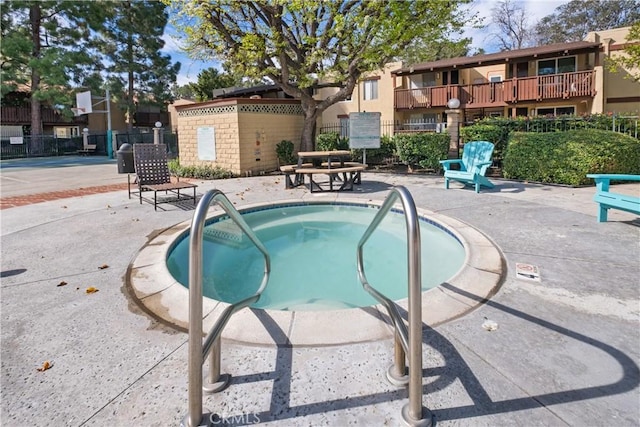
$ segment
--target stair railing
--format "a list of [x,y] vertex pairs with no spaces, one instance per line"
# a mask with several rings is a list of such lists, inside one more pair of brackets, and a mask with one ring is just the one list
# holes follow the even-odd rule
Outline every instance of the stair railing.
[[[408,190],[402,186],[393,188],[369,226],[360,240],[357,247],[357,266],[359,278],[364,289],[368,292],[386,308],[394,327],[394,363],[387,372],[387,377],[394,385],[405,385],[408,381],[409,391],[409,403],[402,408],[402,417],[409,426],[432,426],[432,414],[427,408],[422,406],[422,303],[421,266],[421,246],[419,220],[415,204]],[[402,205],[406,222],[407,236],[408,270],[408,331],[396,304],[369,284],[364,271],[363,250],[364,245],[391,209],[399,198]],[[406,372],[405,359],[408,353],[408,376]]]
[[[220,382],[220,358],[221,348],[220,337],[224,328],[234,313],[258,301],[268,282],[270,271],[270,257],[265,247],[226,196],[219,190],[210,190],[202,198],[196,208],[191,224],[189,250],[189,329],[188,352],[188,413],[182,423],[186,427],[198,427],[203,421],[206,426],[208,421],[203,419],[203,406],[202,402],[203,384],[202,368],[206,355],[210,353],[210,381],[212,385],[204,390],[210,392],[218,391],[227,386],[228,378]],[[254,295],[227,307],[218,319],[206,337],[203,344],[203,302],[203,259],[202,246],[204,225],[209,207],[212,202],[217,203],[225,212],[241,229],[262,254],[264,259],[264,275],[260,286]]]

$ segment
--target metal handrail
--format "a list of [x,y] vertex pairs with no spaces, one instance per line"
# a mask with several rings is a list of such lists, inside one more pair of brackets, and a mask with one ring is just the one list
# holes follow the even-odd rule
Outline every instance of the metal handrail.
[[[357,247],[357,266],[359,278],[365,290],[385,306],[393,323],[395,331],[395,363],[390,369],[388,375],[391,382],[402,383],[405,376],[405,355],[409,354],[409,403],[402,409],[402,416],[409,425],[416,425],[427,426],[432,424],[432,417],[430,411],[422,405],[422,336],[421,265],[421,245],[419,223],[416,207],[412,197],[407,189],[401,185],[392,189],[369,226],[360,240]],[[407,230],[408,274],[408,331],[395,303],[375,289],[369,284],[364,271],[363,252],[363,246],[392,208],[398,198],[401,202],[403,207]]]
[[[189,427],[199,426],[203,415],[202,395],[203,389],[202,366],[206,355],[211,351],[211,364],[210,368],[212,380],[219,375],[220,349],[220,337],[223,330],[232,315],[237,311],[258,301],[268,282],[271,266],[270,257],[265,247],[226,196],[219,190],[214,189],[209,191],[202,197],[195,210],[191,225],[189,251],[189,316],[188,365],[188,413],[184,423]],[[263,255],[264,259],[264,274],[261,285],[254,295],[227,307],[218,319],[205,339],[204,344],[202,340],[203,330],[202,322],[203,316],[202,300],[203,296],[202,278],[203,274],[203,261],[202,246],[204,225],[209,207],[212,202],[216,202],[225,212],[242,230]]]

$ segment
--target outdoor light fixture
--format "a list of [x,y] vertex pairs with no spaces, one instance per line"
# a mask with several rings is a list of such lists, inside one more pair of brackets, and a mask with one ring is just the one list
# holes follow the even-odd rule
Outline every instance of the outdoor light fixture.
[[457,98],[451,98],[447,103],[448,108],[451,109],[455,109],[459,108],[460,104],[460,100]]
[[153,134],[154,144],[156,144],[156,145],[160,143],[160,132],[162,125],[163,124],[159,121],[156,121],[155,123],[155,127],[153,130]]
[[89,129],[88,128],[84,128],[83,131],[83,133],[88,133],[89,131]]

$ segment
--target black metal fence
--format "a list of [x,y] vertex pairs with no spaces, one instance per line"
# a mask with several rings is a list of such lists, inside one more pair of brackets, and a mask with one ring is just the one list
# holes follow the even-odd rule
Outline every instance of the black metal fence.
[[22,137],[15,137],[0,140],[0,158],[5,159],[31,157],[44,157],[59,156],[75,154],[83,147],[83,142],[82,137],[60,138],[52,136],[41,136],[37,137],[26,136]]
[[[133,144],[138,143],[154,143],[154,133],[119,133],[115,135],[116,139],[116,149],[119,149],[125,143]],[[168,156],[172,158],[178,157],[179,152],[178,147],[178,136],[176,133],[164,132],[159,135],[161,143],[167,144]]]
[[510,131],[531,132],[540,133],[586,129],[592,129],[609,130],[614,132],[626,134],[635,138],[640,138],[639,117],[633,116],[596,114],[588,116],[529,117],[522,118],[488,117],[477,121],[464,123],[464,127],[476,124],[496,125],[507,129]]
[[[68,138],[61,138],[49,135],[36,137],[29,136],[8,138],[0,140],[0,159],[5,159],[35,157],[51,157],[78,154],[79,150],[83,150],[83,136],[76,136]],[[153,133],[118,133],[114,135],[116,142],[116,151],[123,143],[154,143]],[[106,134],[94,134],[88,136],[88,144],[97,146],[92,155],[108,155]],[[178,156],[178,134],[167,132],[160,135],[161,141],[167,145],[169,157],[173,158]]]
[[[391,136],[397,133],[435,132],[443,132],[446,128],[446,123],[426,122],[422,120],[394,121],[388,120],[390,121],[381,121],[380,136]],[[345,122],[341,123],[327,123],[322,125],[319,131],[320,134],[329,133],[337,133],[342,137],[349,137],[349,125]]]

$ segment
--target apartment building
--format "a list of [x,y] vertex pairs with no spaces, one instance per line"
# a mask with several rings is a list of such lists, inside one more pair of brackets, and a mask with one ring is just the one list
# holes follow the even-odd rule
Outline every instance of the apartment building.
[[455,58],[404,66],[399,63],[388,64],[383,70],[363,78],[349,100],[330,107],[323,113],[322,123],[333,123],[339,121],[346,127],[349,112],[380,111],[382,119],[396,123],[396,131],[416,131],[430,129],[429,124],[446,123],[449,100],[458,99],[463,122],[487,116],[515,117],[520,116],[608,113],[637,114],[640,110],[640,83],[626,77],[628,70],[611,73],[606,66],[607,58],[622,54],[629,27],[589,33],[584,41],[549,45],[490,54]]

